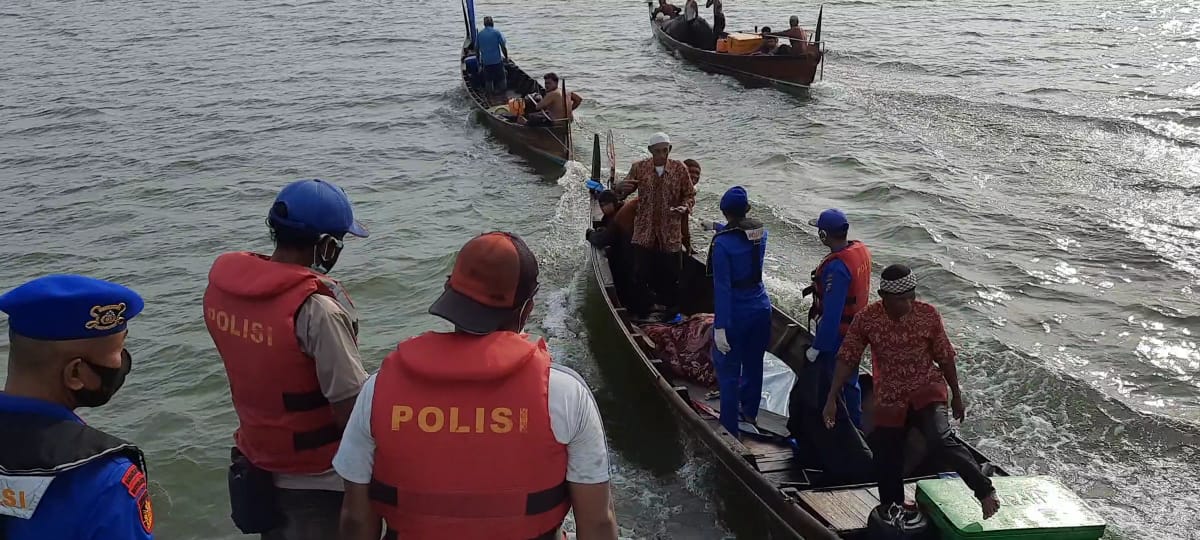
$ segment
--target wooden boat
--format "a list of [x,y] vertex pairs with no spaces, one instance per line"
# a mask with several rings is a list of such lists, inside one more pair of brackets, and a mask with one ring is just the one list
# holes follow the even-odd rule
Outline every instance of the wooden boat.
[[653,12],[656,2],[647,2],[650,10],[650,25],[655,36],[660,43],[686,60],[707,71],[730,75],[752,85],[762,85],[786,88],[806,88],[814,82],[823,58],[824,43],[820,41],[820,15],[814,39],[808,46],[816,50],[814,54],[801,56],[781,55],[748,55],[724,53],[698,48],[675,39],[664,30],[661,22],[654,19]]
[[[460,62],[462,82],[479,115],[499,137],[521,148],[561,165],[572,159],[571,136],[572,121],[568,119],[534,125],[520,121],[507,110],[508,99],[524,99],[527,112],[534,110],[533,95],[544,95],[545,89],[539,80],[531,77],[510,59],[505,62],[507,75],[508,91],[505,96],[489,96],[484,87],[480,75],[468,67],[469,59],[475,58],[475,34],[473,0],[465,0],[463,6],[467,27],[467,36],[461,51]],[[566,80],[559,80],[565,96],[570,94],[566,92]],[[569,107],[570,100],[564,100],[564,106]]]
[[[727,433],[719,423],[720,398],[708,398],[710,389],[672,374],[650,338],[641,331],[621,302],[607,255],[589,244],[592,271],[610,313],[635,353],[639,369],[665,397],[675,411],[728,471],[746,490],[755,504],[764,509],[774,522],[772,528],[787,532],[788,537],[811,539],[865,539],[865,528],[870,511],[879,504],[874,484],[837,485],[825,480],[821,470],[809,467],[795,459],[792,445],[788,441],[787,418],[764,410],[760,411],[757,424],[766,437],[746,436],[740,441]],[[775,307],[771,317],[772,334],[769,351],[799,374],[807,364],[805,354],[813,338],[812,333],[790,316]],[[712,312],[712,278],[706,277],[705,263],[698,258],[688,258],[685,263],[681,310],[686,314]],[[909,463],[906,484],[909,500],[913,498],[916,481],[951,471],[926,458],[923,449],[915,445],[908,452]],[[969,444],[963,442],[979,463],[991,469],[993,476],[1008,476]],[[862,372],[863,402],[869,405],[871,374]],[[599,158],[593,157],[593,178],[599,178]],[[599,137],[594,141],[594,155],[599,156]],[[798,447],[812,446],[805,440],[796,440]],[[865,422],[870,424],[870,408],[864,411]]]

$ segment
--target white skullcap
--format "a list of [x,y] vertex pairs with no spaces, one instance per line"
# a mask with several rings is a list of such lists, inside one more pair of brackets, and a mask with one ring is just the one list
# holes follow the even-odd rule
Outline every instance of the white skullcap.
[[649,141],[648,147],[652,147],[659,144],[670,144],[670,140],[668,135],[663,132],[657,132],[652,135]]

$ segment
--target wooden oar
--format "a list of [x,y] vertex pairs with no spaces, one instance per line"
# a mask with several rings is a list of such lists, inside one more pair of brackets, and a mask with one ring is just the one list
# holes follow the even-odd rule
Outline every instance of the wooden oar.
[[564,120],[566,123],[566,141],[568,160],[572,153],[572,124],[569,94],[565,85],[565,79],[560,79],[559,84],[559,89],[563,101],[564,113]]

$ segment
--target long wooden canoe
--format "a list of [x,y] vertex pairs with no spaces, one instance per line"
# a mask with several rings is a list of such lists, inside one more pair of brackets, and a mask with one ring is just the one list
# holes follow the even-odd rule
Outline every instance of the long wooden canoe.
[[802,56],[780,55],[744,55],[724,53],[698,48],[675,39],[662,29],[663,22],[657,21],[653,18],[654,2],[648,2],[651,11],[650,26],[655,36],[660,43],[686,60],[707,71],[729,75],[751,84],[768,85],[786,88],[805,88],[812,84],[816,78],[819,67],[823,59],[823,43],[816,41],[808,45],[815,52]]
[[[823,472],[794,459],[793,447],[788,441],[787,418],[764,410],[759,412],[758,425],[767,437],[746,436],[741,441],[729,435],[719,423],[720,398],[709,398],[710,389],[674,375],[651,341],[631,319],[631,315],[622,305],[606,253],[588,244],[593,275],[610,313],[634,352],[639,370],[650,379],[688,426],[750,495],[752,501],[765,510],[774,522],[772,528],[786,531],[791,537],[811,539],[863,539],[868,515],[879,503],[875,484],[837,485],[823,478]],[[769,352],[800,374],[807,364],[805,354],[813,338],[809,331],[786,313],[776,308],[772,312],[772,333]],[[697,258],[686,258],[681,298],[685,299],[681,310],[686,314],[712,312],[712,281],[706,275],[704,262]],[[906,486],[911,501],[916,480],[933,477],[950,470],[928,458],[918,444],[909,449]],[[862,372],[863,402],[869,404],[871,374]],[[988,459],[963,441],[981,465],[989,463]],[[992,475],[1008,475],[991,463]],[[812,441],[796,440],[796,447],[808,447]],[[864,422],[870,425],[871,410],[864,410]],[[595,159],[593,169],[599,169]]]
[[[505,61],[508,89],[504,96],[490,96],[485,90],[482,77],[468,66],[467,59],[475,55],[474,44],[475,34],[473,0],[464,0],[463,7],[467,33],[460,55],[460,67],[463,86],[482,120],[490,126],[499,137],[521,148],[559,164],[563,164],[572,159],[571,134],[572,121],[568,118],[538,125],[529,125],[508,114],[506,106],[510,98],[517,98],[526,100],[526,110],[533,111],[532,95],[545,95],[545,89],[539,80],[531,77],[510,59]],[[564,81],[559,81],[565,96],[569,96]],[[564,99],[564,107],[569,107],[571,99]]]

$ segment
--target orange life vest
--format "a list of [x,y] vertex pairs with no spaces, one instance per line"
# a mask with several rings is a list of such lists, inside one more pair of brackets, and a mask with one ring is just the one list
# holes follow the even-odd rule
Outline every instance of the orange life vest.
[[523,98],[510,98],[507,103],[507,109],[510,114],[520,117],[525,115],[525,102]]
[[239,419],[239,427],[235,434],[236,447],[256,466],[275,473],[312,474],[328,471],[341,438],[331,405],[322,393],[313,359],[303,352],[296,337],[295,316],[302,304],[313,294],[325,294],[349,305],[339,284],[315,272],[297,265],[274,262],[263,256],[246,252],[221,254],[211,269],[203,303],[206,325],[227,370],[234,407]]
[[512,540],[554,538],[570,507],[566,481],[567,450],[552,433],[547,398],[551,358],[543,340],[536,345],[513,332],[498,332],[485,336],[427,333],[403,342],[385,359],[376,377],[370,427],[376,441],[373,476],[369,492],[375,512],[386,520],[389,539],[418,540],[446,538]]
[[850,273],[851,279],[839,326],[839,334],[845,336],[855,315],[868,305],[870,290],[870,280],[872,264],[870,253],[865,244],[859,241],[850,241],[847,247],[839,251],[831,253],[824,258],[814,273],[814,308],[817,313],[822,313],[821,300],[824,294],[824,285],[823,272],[828,263],[834,260],[841,260]]

